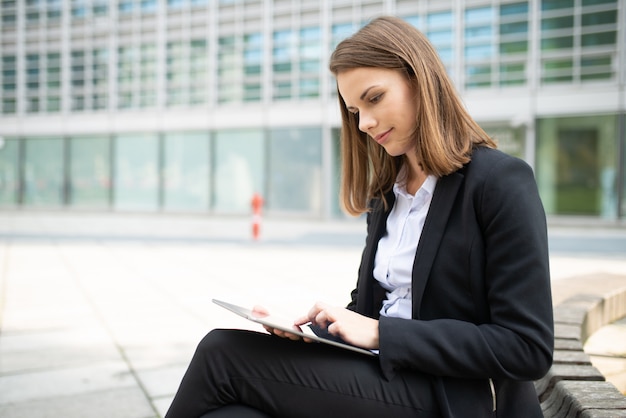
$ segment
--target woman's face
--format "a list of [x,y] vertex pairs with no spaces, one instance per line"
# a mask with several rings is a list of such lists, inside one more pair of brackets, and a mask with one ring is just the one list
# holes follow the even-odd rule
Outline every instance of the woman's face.
[[413,89],[405,75],[398,71],[381,68],[362,67],[343,71],[337,75],[338,89],[349,111],[357,115],[360,130],[365,133],[384,148],[389,155],[396,156],[405,154],[415,149],[414,135],[417,116],[417,105]]

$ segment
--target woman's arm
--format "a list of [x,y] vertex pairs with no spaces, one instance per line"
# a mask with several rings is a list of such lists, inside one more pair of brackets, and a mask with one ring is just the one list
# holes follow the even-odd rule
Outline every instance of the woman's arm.
[[[482,236],[484,265],[482,277],[467,277],[467,281],[481,281],[487,306],[476,307],[488,311],[489,320],[482,323],[463,318],[432,317],[428,320],[410,320],[381,317],[379,322],[381,366],[386,373],[392,373],[394,369],[411,368],[435,375],[470,378],[506,378],[524,380],[537,379],[546,373],[552,362],[553,330],[547,239],[545,217],[531,169],[522,161],[507,157],[490,162],[491,168],[474,190],[465,189],[463,199],[471,199],[476,214],[463,213],[464,222],[478,222]],[[468,290],[452,288],[435,293],[425,293],[424,298],[433,298],[439,303],[445,304],[447,300],[446,292],[459,292]],[[457,257],[459,266],[466,262],[461,258],[476,255],[468,249],[466,253],[442,255],[442,259],[452,263]],[[428,280],[446,282],[446,277],[436,275],[450,270],[434,264]],[[461,236],[465,231],[447,231]],[[469,291],[466,298],[473,298]],[[440,253],[447,249],[439,248]]]

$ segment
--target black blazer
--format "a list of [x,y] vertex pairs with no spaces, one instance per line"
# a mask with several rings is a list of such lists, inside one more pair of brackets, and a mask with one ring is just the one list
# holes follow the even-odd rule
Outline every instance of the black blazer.
[[412,320],[378,317],[384,292],[373,277],[374,258],[379,240],[386,231],[386,220],[395,198],[393,192],[387,194],[389,209],[385,210],[380,200],[372,202],[372,210],[368,215],[368,233],[359,271],[358,283],[348,308],[379,320],[380,348],[379,363],[385,379],[392,379],[398,369],[409,369],[432,375],[434,391],[446,417],[543,417],[532,381],[542,377],[551,366],[553,349],[553,323],[545,213],[539,197],[532,169],[524,162],[493,149],[476,148],[472,156],[472,161],[456,172],[438,180],[415,256],[412,278]]

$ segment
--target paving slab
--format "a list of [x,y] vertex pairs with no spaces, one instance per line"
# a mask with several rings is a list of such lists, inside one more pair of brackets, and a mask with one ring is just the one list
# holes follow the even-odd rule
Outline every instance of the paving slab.
[[146,399],[144,392],[137,387],[125,387],[113,389],[86,393],[65,395],[46,398],[41,398],[27,402],[4,404],[0,404],[0,416],[8,418],[110,418],[158,418],[158,413]]

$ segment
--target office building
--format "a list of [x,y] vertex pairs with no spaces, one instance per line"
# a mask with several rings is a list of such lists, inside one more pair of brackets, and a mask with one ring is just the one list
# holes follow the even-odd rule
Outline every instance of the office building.
[[0,0],[0,208],[123,211],[217,214],[248,214],[253,193],[263,194],[267,215],[324,218],[342,216],[338,205],[340,120],[334,81],[326,68],[333,46],[374,17],[387,13],[401,16],[426,33],[436,47],[471,114],[497,140],[503,150],[526,160],[533,166],[546,210],[550,215],[587,217],[617,222],[626,216],[626,0],[55,0]]

